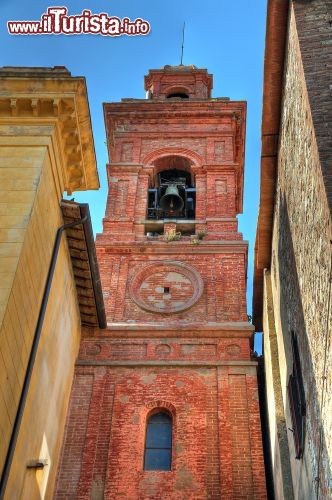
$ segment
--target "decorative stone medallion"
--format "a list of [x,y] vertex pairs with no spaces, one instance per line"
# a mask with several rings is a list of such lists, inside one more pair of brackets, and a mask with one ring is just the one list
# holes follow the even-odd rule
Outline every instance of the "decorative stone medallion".
[[174,313],[183,311],[193,306],[200,298],[203,292],[204,285],[200,274],[191,266],[187,264],[175,261],[162,261],[148,265],[139,271],[133,278],[129,287],[130,296],[139,307],[145,310],[158,313]]

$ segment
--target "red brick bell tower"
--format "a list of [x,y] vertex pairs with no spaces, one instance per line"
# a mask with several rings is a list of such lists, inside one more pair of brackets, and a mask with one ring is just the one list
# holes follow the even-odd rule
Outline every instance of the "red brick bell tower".
[[108,323],[108,330],[85,329],[77,363],[56,498],[195,499],[266,499],[255,361],[250,357],[250,342],[254,328],[247,322],[246,293],[247,244],[237,229],[237,216],[242,210],[246,104],[223,98],[211,98],[212,76],[205,70],[190,66],[166,66],[160,70],[150,70],[145,79],[146,99],[124,99],[119,103],[106,103],[104,109],[110,163],[107,167],[109,192],[102,234],[98,234],[96,244]]

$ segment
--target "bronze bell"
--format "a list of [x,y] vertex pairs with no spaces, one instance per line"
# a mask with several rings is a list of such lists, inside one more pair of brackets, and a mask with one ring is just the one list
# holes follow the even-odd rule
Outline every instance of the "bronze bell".
[[178,190],[177,185],[170,184],[167,188],[165,194],[161,197],[160,202],[160,207],[165,211],[174,212],[178,212],[182,210],[184,205],[183,199],[179,194]]

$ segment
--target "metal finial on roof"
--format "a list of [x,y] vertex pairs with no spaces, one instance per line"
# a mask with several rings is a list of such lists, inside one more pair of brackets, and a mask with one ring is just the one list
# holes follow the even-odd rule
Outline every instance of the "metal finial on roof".
[[183,24],[182,36],[182,40],[181,55],[181,59],[180,66],[183,66],[183,56],[184,46],[184,42],[185,26],[185,21]]

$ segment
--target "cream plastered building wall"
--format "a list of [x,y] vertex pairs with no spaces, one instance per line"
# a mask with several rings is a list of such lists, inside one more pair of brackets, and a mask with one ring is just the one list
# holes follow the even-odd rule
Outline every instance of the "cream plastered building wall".
[[[73,78],[65,68],[1,68],[0,73],[0,409],[0,469],[2,471],[17,409],[37,321],[57,230],[64,223],[59,204],[64,192],[99,188],[85,80],[81,77]],[[62,440],[74,366],[79,344],[81,325],[73,273],[65,235],[63,235],[27,400],[5,495],[7,500],[51,498]],[[30,461],[47,460],[47,465],[41,470],[26,468]]]
[[[332,462],[332,433],[331,426],[332,404],[332,345],[328,339],[331,335],[330,281],[331,263],[331,219],[321,170],[320,161],[302,62],[294,11],[291,7],[286,53],[279,149],[278,154],[278,180],[275,199],[272,250],[271,271],[265,271],[264,282],[264,351],[272,461],[276,499],[326,499],[332,496],[331,466]],[[297,335],[299,346],[306,402],[305,436],[304,453],[301,459],[296,460],[287,386],[293,363],[291,340],[292,330]]]

